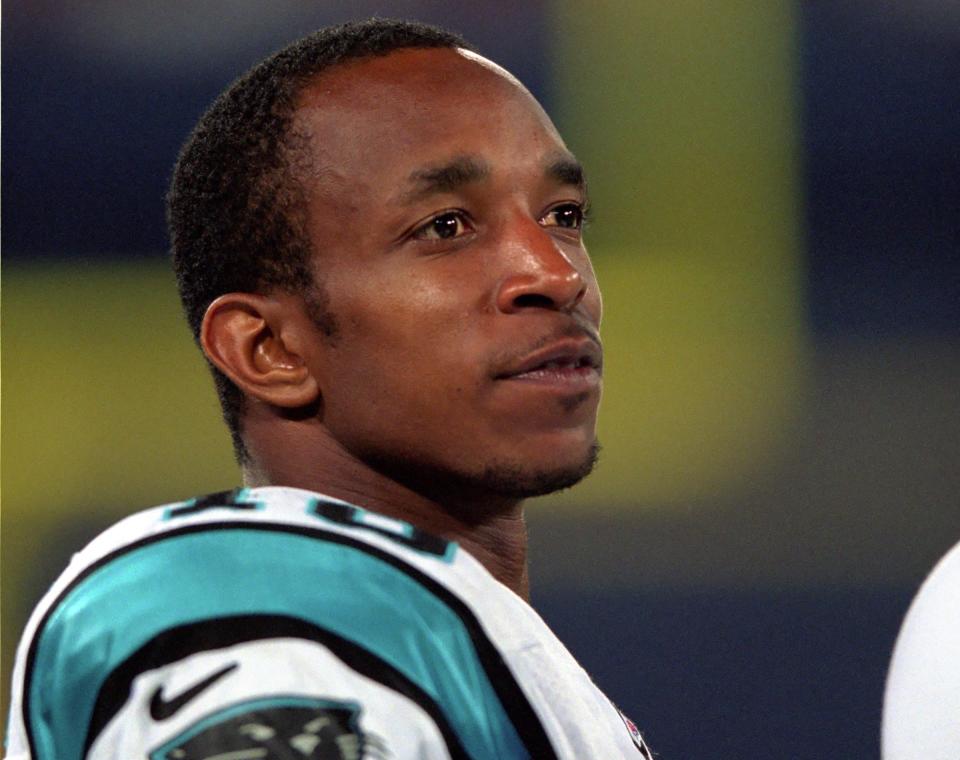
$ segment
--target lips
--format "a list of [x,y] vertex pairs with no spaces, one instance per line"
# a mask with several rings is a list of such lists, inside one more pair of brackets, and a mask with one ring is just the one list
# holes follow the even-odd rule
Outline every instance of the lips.
[[495,377],[504,380],[521,380],[558,383],[595,384],[599,379],[602,368],[602,350],[598,342],[591,338],[560,340],[524,356]]

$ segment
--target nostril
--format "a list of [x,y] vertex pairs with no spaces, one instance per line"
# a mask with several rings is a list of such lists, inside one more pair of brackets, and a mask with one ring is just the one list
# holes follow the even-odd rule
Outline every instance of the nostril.
[[520,295],[514,298],[514,308],[554,308],[555,304],[548,296],[536,293],[529,293]]

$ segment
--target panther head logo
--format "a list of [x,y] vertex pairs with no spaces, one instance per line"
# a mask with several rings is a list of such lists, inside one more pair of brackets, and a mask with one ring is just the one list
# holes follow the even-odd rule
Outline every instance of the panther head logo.
[[229,707],[205,718],[152,752],[149,760],[215,760],[220,757],[235,760],[360,760],[364,758],[384,760],[389,756],[382,739],[360,729],[358,723],[360,708],[358,704],[296,697],[291,696],[254,700]]

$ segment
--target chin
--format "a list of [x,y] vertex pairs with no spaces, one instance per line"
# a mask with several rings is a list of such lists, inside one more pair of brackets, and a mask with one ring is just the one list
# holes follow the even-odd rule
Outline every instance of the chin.
[[523,499],[546,495],[574,486],[592,472],[598,459],[600,448],[599,443],[594,441],[583,455],[574,459],[565,465],[558,465],[555,460],[545,464],[493,463],[474,479],[474,486],[497,496],[515,499]]
[[565,462],[558,462],[555,450],[550,450],[551,457],[545,459],[541,453],[547,449],[540,447],[535,462],[529,457],[517,457],[501,460],[491,460],[479,468],[469,470],[447,464],[431,463],[413,452],[365,451],[361,458],[366,464],[394,481],[455,511],[458,504],[468,510],[460,517],[474,520],[478,515],[475,510],[485,502],[501,504],[544,495],[571,487],[587,476],[594,468],[601,447],[595,440],[575,453],[571,453]]

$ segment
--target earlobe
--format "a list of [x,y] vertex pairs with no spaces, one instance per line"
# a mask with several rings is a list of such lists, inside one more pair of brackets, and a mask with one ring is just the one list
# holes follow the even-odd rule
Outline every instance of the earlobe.
[[205,313],[200,335],[202,349],[210,361],[247,395],[272,405],[290,409],[307,406],[317,401],[320,389],[302,354],[303,342],[298,332],[300,327],[294,305],[290,299],[246,293],[229,293],[215,299]]

